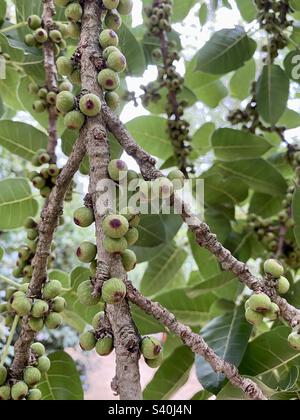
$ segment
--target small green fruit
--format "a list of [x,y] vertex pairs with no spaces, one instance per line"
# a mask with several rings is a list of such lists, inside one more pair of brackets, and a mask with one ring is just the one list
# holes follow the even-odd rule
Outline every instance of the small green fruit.
[[32,308],[31,313],[34,318],[43,318],[49,311],[49,307],[48,303],[42,300],[39,299],[35,301]]
[[110,354],[113,350],[113,339],[109,336],[99,339],[96,345],[96,351],[98,355],[102,356],[106,356]]
[[119,0],[103,0],[103,4],[105,8],[109,10],[116,9],[119,5]]
[[79,22],[81,20],[83,12],[83,10],[80,4],[78,3],[71,3],[66,7],[65,12],[65,16],[68,21],[75,23]]
[[108,171],[110,178],[114,181],[119,182],[123,180],[127,176],[128,168],[127,164],[124,161],[116,159],[111,161],[110,162],[108,166]]
[[110,46],[114,46],[117,47],[119,43],[119,39],[117,34],[112,30],[110,29],[105,29],[107,30],[103,30],[100,34],[99,39],[100,46],[104,49]]
[[121,256],[122,260],[122,263],[126,272],[130,272],[130,271],[134,270],[137,264],[137,259],[136,255],[133,251],[129,250],[127,250],[123,252]]
[[110,54],[114,52],[119,52],[119,49],[117,47],[113,46],[110,46],[105,49],[104,49],[103,53],[103,57],[106,61],[107,60]]
[[168,178],[173,184],[174,190],[179,190],[183,188],[185,183],[186,178],[182,171],[178,170],[174,170],[169,173]]
[[81,112],[77,111],[70,111],[72,112],[67,113],[64,118],[64,123],[67,128],[71,130],[80,130],[84,124],[85,120],[85,118],[83,114]]
[[109,56],[107,60],[107,64],[108,68],[118,73],[124,72],[126,68],[127,64],[125,56],[120,52],[112,52]]
[[272,303],[270,299],[267,295],[263,294],[253,294],[249,300],[249,305],[250,309],[256,312],[260,313],[264,313],[270,311],[272,308]]
[[261,314],[252,310],[253,309],[248,308],[246,311],[245,316],[247,321],[251,324],[255,326],[256,326],[260,325],[263,321],[264,316]]
[[39,342],[38,342],[31,344],[31,349],[36,356],[40,357],[44,356],[46,352],[45,348],[43,344]]
[[14,294],[15,293],[17,292],[17,289],[13,287],[7,287],[5,297],[8,302]]
[[32,217],[28,217],[25,221],[24,223],[24,227],[27,229],[37,228],[35,227],[37,227],[37,223],[35,221]]
[[118,11],[116,10],[110,10],[106,15],[105,19],[105,23],[106,27],[116,32],[119,30],[122,24],[122,19]]
[[138,241],[139,237],[139,232],[137,228],[130,228],[126,235],[125,234],[126,241],[127,239],[128,246],[133,246]]
[[60,281],[56,280],[50,280],[49,282],[44,285],[43,292],[43,298],[47,300],[50,300],[55,298],[61,294],[62,290],[62,285]]
[[79,260],[84,263],[90,263],[96,258],[97,252],[97,246],[90,242],[83,242],[77,250],[77,252],[76,254]]
[[300,335],[296,332],[294,332],[290,334],[288,338],[289,345],[295,350],[298,351],[300,351]]
[[75,85],[81,85],[81,74],[79,69],[75,69],[69,77],[70,81]]
[[79,107],[81,112],[85,115],[91,117],[93,117],[99,114],[101,110],[101,102],[98,96],[93,94],[87,94],[83,96],[82,96],[79,103]]
[[145,359],[146,364],[151,368],[154,369],[159,368],[163,362],[164,356],[162,351],[159,356],[155,359]]
[[15,311],[18,316],[23,317],[30,314],[32,305],[31,300],[25,297],[18,297],[14,299],[13,298],[12,307],[14,311]]
[[17,382],[16,384],[12,386],[11,391],[11,396],[12,400],[23,400],[27,395],[29,390],[27,385],[23,382],[19,381],[21,382]]
[[48,168],[48,172],[49,176],[53,177],[57,177],[60,173],[60,170],[56,164],[50,164]]
[[39,232],[37,228],[33,228],[35,229],[28,229],[27,232],[27,237],[29,240],[33,240],[37,239],[38,235],[39,237]]
[[115,239],[119,239],[125,236],[129,229],[129,224],[127,220],[124,216],[118,215],[110,215],[105,218],[103,222],[103,230],[105,234],[106,235],[111,238]]
[[90,351],[94,349],[96,345],[97,341],[93,332],[88,331],[88,332],[83,333],[80,337],[80,346],[83,351]]
[[24,43],[29,47],[36,47],[37,43],[37,42],[33,34],[26,34],[24,38]]
[[39,88],[38,95],[40,99],[46,99],[48,91],[46,88],[41,88],[40,90]]
[[41,27],[42,22],[40,17],[36,15],[32,15],[28,17],[27,22],[30,29],[35,30]]
[[[46,150],[41,150],[37,153],[40,164],[43,165],[50,162],[50,156]],[[56,100],[56,94],[54,92],[50,92],[48,93],[47,94],[47,102],[50,94],[54,99],[55,97],[55,102]]]
[[28,324],[31,330],[35,332],[39,332],[43,330],[44,326],[44,320],[41,318],[37,319],[35,318],[31,318],[28,322]]
[[[33,179],[32,183],[35,188],[40,190],[45,187],[46,182],[45,179],[39,176]],[[33,240],[36,238],[32,238],[32,239],[29,237],[27,238]]]
[[56,297],[53,301],[52,305],[52,309],[54,312],[61,313],[65,310],[66,306],[66,300],[62,297]]
[[140,221],[140,216],[139,211],[131,207],[126,207],[128,208],[123,209],[121,213],[128,221],[130,227],[136,227],[139,225]]
[[120,104],[120,99],[119,95],[115,92],[106,92],[105,95],[105,100],[107,104],[112,111],[116,111],[118,108]]
[[103,286],[102,289],[102,298],[105,303],[114,305],[122,302],[126,296],[127,291],[124,282],[120,279],[116,278],[112,278],[112,279],[106,281]]
[[0,386],[4,385],[7,379],[7,370],[4,366],[0,365]]
[[42,394],[40,390],[38,389],[33,389],[29,391],[27,398],[27,400],[32,401],[38,401],[42,399]]
[[48,35],[46,30],[42,28],[38,28],[34,33],[34,37],[37,42],[41,44],[45,43],[48,39]]
[[169,179],[164,177],[160,177],[155,180],[153,184],[154,193],[156,193],[160,198],[165,199],[170,198],[171,196],[174,192],[174,188],[173,183]]
[[31,280],[33,273],[33,267],[30,265],[26,265],[23,270],[23,276],[27,278],[30,278]]
[[61,315],[57,313],[52,313],[48,315],[45,321],[45,323],[48,329],[53,330],[58,328],[62,325],[63,321]]
[[56,43],[60,43],[62,40],[62,35],[60,31],[55,29],[56,30],[51,30],[49,33],[49,37],[52,42]]
[[73,64],[71,60],[66,57],[62,56],[57,59],[56,64],[58,72],[61,76],[70,76],[74,70]]
[[100,297],[94,295],[94,289],[92,284],[90,280],[89,280],[80,284],[77,291],[78,298],[81,304],[87,306],[93,306],[97,305],[100,301]]
[[63,113],[67,113],[73,110],[75,106],[75,98],[71,92],[63,91],[57,95],[56,102],[56,106],[58,110],[59,111]]
[[28,260],[31,254],[31,253],[30,249],[26,246],[22,246],[19,250],[18,255],[21,260],[26,261]]
[[76,40],[80,37],[81,29],[79,24],[73,22],[69,22],[67,28],[69,37],[72,39]]
[[105,318],[105,314],[102,310],[101,312],[97,313],[94,317],[92,321],[92,325],[95,331],[97,331],[103,326],[104,316]]
[[151,337],[147,336],[149,337],[144,337],[141,344],[141,351],[145,359],[150,360],[151,360],[155,359],[159,357],[162,351],[162,347],[160,341],[154,337]]
[[37,367],[41,373],[46,373],[50,370],[51,364],[51,362],[49,358],[45,356],[43,356],[39,358],[37,363]]
[[26,384],[30,387],[32,387],[38,384],[41,380],[41,374],[39,370],[37,368],[33,367],[26,367],[23,374],[23,379]]
[[67,80],[63,81],[59,86],[59,91],[61,92],[65,91],[72,92],[73,90],[73,85]]
[[50,196],[51,192],[51,188],[47,186],[44,187],[44,188],[40,190],[40,193],[42,197],[46,199],[47,198]]
[[117,9],[121,15],[128,15],[132,12],[133,6],[133,1],[131,0],[120,0],[119,5]]
[[66,7],[70,2],[70,0],[54,0],[55,5],[59,7]]
[[103,243],[104,247],[104,248],[108,253],[117,254],[124,252],[127,249],[128,245],[127,241],[124,237],[120,239],[114,239],[107,237],[106,236]]
[[289,292],[290,288],[290,284],[287,278],[286,278],[282,276],[278,279],[277,286],[277,290],[280,295],[283,295]]
[[35,112],[40,113],[44,112],[46,108],[46,105],[44,101],[42,100],[37,100],[33,103],[32,107]]
[[273,321],[277,320],[280,314],[280,309],[277,304],[273,303],[272,302],[271,309],[271,310],[265,313],[264,316],[268,319],[272,321]]
[[270,275],[274,277],[275,278],[280,278],[284,273],[284,269],[281,263],[278,261],[274,259],[268,259],[264,264],[264,269],[265,273]]
[[103,69],[98,75],[98,82],[101,87],[106,90],[111,91],[118,89],[120,85],[120,79],[117,73],[112,70],[108,69]]
[[9,386],[3,386],[1,387],[0,388],[0,400],[4,400],[5,401],[10,400],[11,394],[11,390]]

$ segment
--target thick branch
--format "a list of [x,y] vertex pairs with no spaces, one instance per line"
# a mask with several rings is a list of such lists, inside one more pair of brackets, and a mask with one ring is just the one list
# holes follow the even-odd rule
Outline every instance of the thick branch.
[[186,346],[190,347],[193,352],[203,357],[212,367],[216,373],[225,375],[234,386],[240,389],[252,400],[268,400],[257,385],[252,381],[250,379],[244,378],[240,375],[237,368],[219,357],[206,343],[200,335],[193,333],[191,329],[176,320],[175,316],[159,304],[153,302],[145,297],[127,280],[127,295],[130,301],[132,302],[140,308],[146,313],[152,316],[176,335],[179,337]]
[[[101,186],[100,182],[108,179],[107,167],[110,159],[108,139],[105,124],[101,115],[94,118],[88,118],[82,134],[86,140],[90,164],[90,186],[89,193],[92,199],[95,216],[97,245],[98,251],[98,267],[96,279],[96,286],[98,291],[106,279],[115,276],[122,278],[126,276],[119,257],[113,257],[104,250],[103,243],[104,236],[102,228],[102,220],[112,209],[112,202],[113,196]],[[139,344],[140,340],[132,319],[128,302],[125,301],[119,305],[108,305],[107,312],[113,332],[116,355],[116,377],[114,389],[120,396],[120,400],[138,400],[142,398],[139,368]],[[84,6],[84,15],[82,21],[82,29],[79,50],[81,57],[81,79],[83,92],[95,93],[102,98],[102,93],[97,81],[97,63],[99,58],[101,62],[101,53],[98,41],[100,29],[100,19],[101,11],[99,2],[94,0],[86,0]],[[107,201],[106,208],[100,208]]]
[[[188,224],[189,228],[195,235],[196,241],[200,246],[205,248],[211,252],[218,260],[225,271],[229,271],[233,273],[247,286],[255,292],[263,292],[269,295],[272,300],[278,305],[281,311],[281,316],[293,327],[297,326],[300,322],[300,311],[291,305],[284,299],[278,296],[274,288],[270,288],[260,279],[255,277],[250,271],[247,265],[237,260],[218,240],[216,235],[211,232],[209,226],[194,215],[192,213],[186,203],[182,203],[183,212],[182,217],[184,221]],[[117,116],[105,105],[103,108],[103,114],[108,128],[125,150],[130,155],[136,160],[140,167],[141,172],[145,179],[154,179],[162,176],[162,173],[156,168],[152,158],[138,145]]]
[[[55,59],[54,44],[49,40],[43,45],[44,59],[44,63],[46,79],[46,86],[49,92],[57,92],[57,72],[55,63]],[[58,116],[55,105],[49,105],[48,111],[49,119],[48,131],[49,137],[47,149],[53,163],[57,162],[56,161],[56,153],[55,153],[57,145],[57,130],[56,125]],[[55,8],[53,0],[44,0],[43,19],[44,28],[49,32],[54,26],[53,17],[55,14]]]

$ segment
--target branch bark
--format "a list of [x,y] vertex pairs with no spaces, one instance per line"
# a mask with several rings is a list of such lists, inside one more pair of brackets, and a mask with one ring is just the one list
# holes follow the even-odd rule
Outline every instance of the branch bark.
[[[120,258],[110,255],[104,250],[103,243],[104,235],[102,227],[103,218],[109,213],[113,211],[113,196],[107,191],[102,189],[99,183],[109,179],[107,171],[110,158],[109,147],[105,123],[101,115],[94,118],[88,118],[82,134],[86,141],[90,164],[90,183],[89,194],[92,200],[95,215],[96,233],[98,253],[98,266],[96,278],[96,292],[100,291],[104,280],[113,277],[126,277]],[[139,368],[139,359],[140,355],[139,348],[140,338],[137,333],[134,323],[132,319],[128,302],[126,300],[119,305],[107,305],[107,313],[113,331],[116,356],[116,377],[113,388],[120,396],[121,400],[138,400],[142,399]],[[98,41],[100,30],[101,7],[99,2],[94,0],[86,0],[84,4],[84,11],[80,44],[78,50],[81,57],[81,73],[82,91],[94,93],[103,99],[103,94],[97,82],[98,69],[96,63],[101,63],[102,57]],[[106,200],[106,210],[102,207],[104,200]]]
[[[43,46],[44,58],[44,63],[46,78],[46,86],[49,92],[57,92],[57,72],[55,62],[55,58],[54,45],[49,39]],[[48,112],[49,120],[48,131],[49,138],[48,141],[47,150],[51,158],[51,163],[56,163],[56,153],[55,153],[57,145],[57,129],[56,124],[58,116],[55,105],[49,105]],[[53,17],[56,13],[54,4],[54,0],[44,0],[43,14],[42,18],[44,26],[48,33],[54,26]]]
[[[281,316],[289,323],[292,328],[300,324],[300,310],[289,304],[285,299],[278,296],[275,289],[266,285],[264,281],[254,276],[250,271],[247,265],[241,262],[234,257],[229,250],[224,247],[218,240],[216,235],[212,233],[208,225],[194,215],[186,203],[182,203],[183,212],[182,217],[184,221],[188,223],[189,229],[194,233],[196,241],[198,245],[210,251],[218,260],[225,271],[229,271],[233,273],[247,286],[253,291],[266,293],[279,307],[281,312]],[[135,159],[139,166],[142,174],[144,178],[150,180],[163,176],[161,172],[155,168],[155,162],[148,153],[145,152],[136,142],[117,116],[105,105],[102,110],[103,116],[109,130],[115,137],[127,153]]]

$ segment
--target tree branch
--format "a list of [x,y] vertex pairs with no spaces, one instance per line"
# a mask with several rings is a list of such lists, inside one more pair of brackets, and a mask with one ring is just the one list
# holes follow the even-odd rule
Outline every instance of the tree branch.
[[[54,44],[49,40],[43,45],[44,59],[44,63],[46,78],[46,86],[49,92],[57,92],[57,72],[55,63],[55,59]],[[49,119],[48,132],[49,137],[48,141],[47,150],[51,158],[51,163],[56,163],[56,155],[55,151],[57,146],[57,129],[56,124],[58,116],[55,104],[53,105],[49,105],[48,110]],[[55,8],[53,0],[44,0],[44,6],[42,19],[43,21],[44,27],[48,32],[54,28],[53,16],[55,15]]]
[[[247,265],[237,260],[218,240],[216,235],[211,232],[209,226],[194,215],[191,211],[186,203],[182,203],[181,207],[183,210],[182,218],[188,225],[190,230],[194,233],[196,241],[198,245],[210,251],[218,260],[224,270],[229,271],[236,275],[241,281],[253,291],[266,293],[279,307],[281,312],[281,316],[290,324],[292,328],[300,324],[300,311],[291,305],[284,299],[277,295],[276,290],[267,286],[261,279],[255,277],[250,271]],[[162,176],[162,173],[156,168],[152,158],[139,146],[117,116],[105,105],[102,110],[105,121],[109,130],[119,142],[127,153],[136,160],[145,179],[155,179]]]
[[[109,254],[104,250],[103,243],[104,235],[102,227],[103,218],[112,210],[112,195],[101,188],[100,181],[109,179],[107,169],[110,158],[108,139],[105,124],[101,115],[94,118],[88,118],[82,134],[86,140],[90,164],[90,185],[89,192],[94,208],[98,254],[98,266],[96,278],[96,291],[100,292],[103,282],[107,279],[115,276],[121,278],[126,277],[124,270],[119,257],[115,257]],[[128,302],[124,300],[120,305],[107,305],[107,312],[113,332],[116,355],[116,378],[114,386],[114,390],[118,392],[121,400],[138,400],[142,399],[139,368],[139,359],[140,355],[139,348],[140,339],[132,319]],[[81,82],[83,91],[96,94],[103,99],[103,94],[97,82],[98,69],[97,62],[101,62],[102,57],[98,41],[100,30],[100,24],[101,8],[100,3],[94,0],[86,0],[84,4],[84,11],[80,43],[78,51],[81,57]],[[106,209],[102,210],[100,205],[104,202],[104,194],[107,201]]]

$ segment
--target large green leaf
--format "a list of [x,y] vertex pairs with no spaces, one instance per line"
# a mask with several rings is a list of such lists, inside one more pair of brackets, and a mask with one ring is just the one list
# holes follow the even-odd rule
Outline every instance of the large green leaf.
[[257,99],[257,108],[259,113],[266,122],[272,125],[276,124],[277,122],[283,114],[286,108],[289,95],[289,80],[285,73],[279,65],[266,65],[263,69],[262,74],[258,81],[256,93]]
[[137,307],[132,305],[131,310],[132,316],[140,334],[143,335],[155,334],[160,333],[165,331],[165,327],[153,318],[152,316],[148,315],[142,310]]
[[230,88],[232,96],[233,96],[241,100],[243,100],[249,96],[250,94],[252,82],[255,80],[256,66],[255,60],[251,59],[242,67],[235,72],[230,81]]
[[0,120],[0,144],[8,150],[13,153],[25,159],[30,161],[39,149],[44,149],[47,147],[47,143],[48,139],[45,133],[37,129],[31,125],[20,122],[11,121],[7,120]]
[[275,197],[270,195],[259,193],[254,193],[251,199],[249,211],[249,214],[255,214],[260,216],[266,218],[273,216],[278,213],[279,213],[282,208],[282,199],[279,197]]
[[264,378],[274,376],[278,381],[277,373],[281,371],[286,372],[292,366],[300,367],[300,353],[291,348],[288,343],[288,337],[291,331],[289,327],[279,327],[260,336],[250,343],[248,347],[241,365],[240,370],[242,374],[254,376],[263,375]]
[[7,230],[19,228],[24,225],[23,224],[26,218],[32,216],[36,215],[38,208],[38,203],[33,197],[30,186],[27,180],[23,178],[14,178],[10,179],[7,179],[0,181],[0,230]]
[[191,275],[190,283],[193,284],[186,292],[187,296],[191,298],[195,298],[204,294],[211,292],[215,292],[219,289],[222,288],[232,281],[236,277],[232,273],[226,272],[221,272],[203,281],[199,272],[192,272]]
[[42,393],[42,400],[62,401],[79,400],[84,400],[84,393],[79,373],[77,370],[76,364],[68,354],[62,351],[51,353],[49,357],[51,361],[51,367],[48,373],[44,374],[41,381],[38,386],[38,388]]
[[0,3],[0,22],[4,22],[3,21],[5,18],[7,10],[7,5],[6,0],[1,0]]
[[143,277],[141,284],[141,290],[143,294],[147,296],[151,296],[168,287],[168,284],[171,283],[175,276],[182,266],[187,257],[187,254],[184,249],[178,247],[172,242],[164,248],[163,252],[162,252],[155,258],[150,262],[148,267]]
[[256,49],[256,44],[246,33],[243,27],[237,26],[232,29],[224,29],[215,33],[212,37],[198,53],[197,56],[197,70],[213,74],[224,74],[237,69],[241,67],[253,56]]
[[5,79],[0,79],[0,96],[5,104],[10,108],[14,110],[23,110],[23,107],[17,95],[17,88],[19,84],[20,80],[20,73],[15,68],[6,66],[6,70]]
[[169,139],[167,131],[167,120],[163,118],[155,116],[142,116],[134,119],[127,123],[127,127],[130,132],[133,136],[139,145],[146,149],[149,153],[157,157],[165,160],[173,154],[173,152],[170,139]]
[[79,286],[82,282],[87,281],[90,277],[90,270],[86,268],[81,267],[77,267],[72,271],[71,276],[71,281],[70,290],[64,293],[64,297],[67,303],[67,307],[63,314],[65,322],[72,326],[75,329],[80,332],[83,332],[87,325],[90,325],[93,318],[96,313],[100,312],[104,308],[101,304],[90,307],[80,304],[77,294],[77,290]]
[[24,53],[23,53],[22,49],[18,48],[15,47],[10,44],[9,40],[5,35],[0,33],[0,45],[3,53],[9,54],[11,60],[13,61],[22,62],[24,57]]
[[134,76],[141,76],[145,70],[146,66],[145,58],[142,46],[137,40],[134,35],[128,27],[123,23],[118,33],[120,41],[120,49],[126,54],[127,68],[129,75]]
[[144,400],[167,400],[171,398],[174,393],[184,385],[187,381],[194,362],[193,354],[190,349],[184,346],[181,346],[174,351],[163,363],[159,370],[156,373],[154,377],[144,390]]
[[298,246],[300,247],[300,188],[297,188],[294,194],[293,205],[293,216],[295,223],[294,233],[297,241]]
[[212,144],[215,154],[218,159],[230,162],[234,160],[246,159],[250,159],[262,156],[265,153],[272,147],[263,137],[254,135],[247,132],[228,128],[222,128],[215,131],[212,137]]
[[236,3],[242,17],[242,18],[248,22],[252,22],[254,20],[258,13],[258,11],[253,0],[236,0]]
[[223,162],[218,165],[227,175],[235,176],[245,182],[251,188],[255,191],[274,196],[282,196],[286,193],[287,185],[286,181],[277,169],[268,162],[266,160],[257,158],[257,159],[240,160],[233,162]]
[[211,149],[211,136],[215,129],[215,124],[211,122],[208,122],[201,126],[194,134],[192,138],[192,151],[190,155],[190,158],[194,160],[195,159],[208,153]]
[[[245,353],[252,330],[251,326],[245,319],[244,313],[245,313],[243,306],[239,307],[236,307],[234,311],[223,316],[215,319],[202,329],[201,335],[207,343],[216,353],[220,357],[228,362],[232,363],[238,367],[242,360]],[[196,358],[197,376],[200,382],[205,389],[213,393],[217,393],[221,388],[225,380],[225,376],[221,374],[216,374],[210,365],[202,357],[198,356]]]

